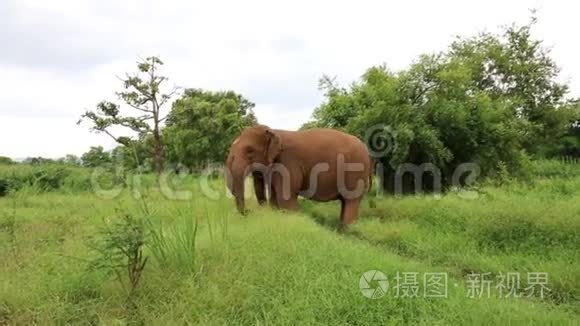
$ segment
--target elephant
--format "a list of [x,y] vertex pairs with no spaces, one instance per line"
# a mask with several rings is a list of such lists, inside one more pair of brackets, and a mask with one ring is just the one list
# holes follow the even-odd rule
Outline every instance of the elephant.
[[366,145],[355,136],[334,129],[318,128],[296,131],[272,129],[264,125],[256,125],[244,129],[231,145],[226,162],[226,183],[234,198],[238,210],[245,215],[244,188],[245,178],[252,173],[256,197],[259,204],[264,205],[268,199],[266,197],[266,188],[269,193],[269,202],[272,207],[288,210],[299,210],[298,196],[321,202],[337,200],[341,202],[340,227],[345,227],[355,222],[361,200],[372,184],[372,162]]

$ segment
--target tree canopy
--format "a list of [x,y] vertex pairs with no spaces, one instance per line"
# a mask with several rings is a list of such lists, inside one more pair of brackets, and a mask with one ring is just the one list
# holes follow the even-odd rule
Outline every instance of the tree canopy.
[[195,169],[212,162],[223,162],[228,148],[233,140],[242,129],[257,122],[253,112],[254,103],[232,91],[223,91],[215,92],[198,89],[187,89],[179,100],[175,101],[169,114],[163,134],[166,141],[166,151],[168,160],[177,164],[181,164],[191,169]]
[[511,173],[519,173],[530,155],[544,155],[547,148],[552,148],[566,132],[576,116],[567,97],[567,86],[557,80],[559,69],[541,42],[532,38],[531,31],[535,18],[528,25],[507,27],[501,35],[482,33],[474,37],[456,39],[445,52],[422,56],[405,71],[392,72],[385,66],[371,67],[360,80],[347,88],[339,87],[330,77],[321,78],[321,88],[325,90],[326,100],[313,112],[313,120],[302,127],[327,127],[343,129],[364,138],[369,129],[378,125],[387,126],[392,143],[388,152],[377,158],[387,166],[387,178],[403,163],[433,163],[439,168],[448,182],[453,172],[462,163],[473,162],[479,165],[483,174],[492,175],[505,168]]
[[102,146],[92,146],[89,150],[81,156],[81,162],[82,166],[87,167],[96,167],[105,165],[111,163],[111,157],[109,152],[105,151]]

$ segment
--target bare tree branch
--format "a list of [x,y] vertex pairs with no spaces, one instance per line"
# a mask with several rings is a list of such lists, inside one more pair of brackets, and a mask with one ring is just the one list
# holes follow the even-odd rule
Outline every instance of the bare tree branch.
[[181,87],[174,86],[171,92],[162,96],[162,99],[159,105],[160,105],[160,107],[167,103],[170,99],[182,89]]
[[140,111],[149,113],[153,113],[153,111],[148,109],[142,108],[135,105],[126,101],[125,103],[135,109]]
[[106,134],[112,138],[115,142],[120,143],[118,138],[116,137],[112,134],[105,128],[105,129],[100,130],[106,133]]
[[436,87],[436,85],[434,84],[430,84],[432,85],[429,85],[423,89],[417,94],[415,95],[411,101],[411,104],[417,104],[417,101],[424,95],[428,92]]

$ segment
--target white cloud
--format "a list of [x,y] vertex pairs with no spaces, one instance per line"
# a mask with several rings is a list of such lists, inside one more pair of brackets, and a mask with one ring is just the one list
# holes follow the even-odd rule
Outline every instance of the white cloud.
[[574,2],[525,1],[514,2],[494,0],[476,2],[454,1],[411,1],[401,2],[367,1],[212,1],[200,2],[181,0],[154,1],[72,0],[5,0],[0,3],[0,42],[4,45],[0,57],[0,123],[1,155],[20,157],[40,155],[54,157],[70,153],[80,154],[92,145],[113,145],[107,137],[91,134],[86,127],[75,124],[81,113],[103,99],[111,99],[119,85],[115,75],[133,70],[137,56],[160,55],[166,63],[166,72],[177,85],[215,89],[234,89],[255,102],[258,120],[275,128],[295,129],[310,117],[311,110],[321,102],[322,94],[317,89],[317,80],[323,74],[336,75],[342,84],[356,80],[369,66],[385,63],[392,69],[403,69],[422,53],[443,50],[458,35],[471,35],[483,29],[496,30],[497,26],[515,21],[525,23],[529,15],[528,8],[540,8],[536,35],[553,47],[553,56],[562,67],[562,78],[571,82],[572,95],[580,96],[580,72],[576,36],[580,23],[575,17],[580,5]]

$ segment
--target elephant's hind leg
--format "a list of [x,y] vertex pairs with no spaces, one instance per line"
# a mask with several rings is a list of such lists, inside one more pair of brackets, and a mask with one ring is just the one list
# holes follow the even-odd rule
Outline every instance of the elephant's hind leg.
[[348,199],[341,198],[341,223],[340,228],[342,229],[346,228],[350,224],[354,223],[358,215],[358,211],[360,204],[362,198],[358,198]]

